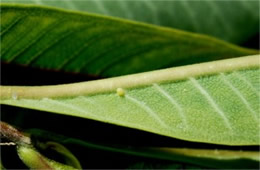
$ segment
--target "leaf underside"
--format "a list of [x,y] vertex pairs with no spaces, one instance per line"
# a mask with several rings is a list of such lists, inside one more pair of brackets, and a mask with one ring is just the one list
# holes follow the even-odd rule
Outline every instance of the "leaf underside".
[[[260,72],[259,67],[259,56],[252,56],[194,65],[121,77],[62,86],[24,87],[1,86],[1,91],[2,97],[1,104],[5,104],[35,109],[92,119],[115,124],[143,130],[171,137],[192,141],[211,143],[229,145],[259,145],[259,139],[259,76]],[[205,70],[213,69],[209,73],[205,73]],[[78,92],[74,94],[70,93],[70,90]],[[184,77],[177,77],[182,73]]]

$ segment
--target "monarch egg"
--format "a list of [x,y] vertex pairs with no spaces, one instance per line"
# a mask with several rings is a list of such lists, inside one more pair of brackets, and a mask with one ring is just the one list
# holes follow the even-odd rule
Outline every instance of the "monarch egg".
[[125,91],[121,88],[117,88],[117,90],[116,91],[118,96],[123,97],[125,96]]

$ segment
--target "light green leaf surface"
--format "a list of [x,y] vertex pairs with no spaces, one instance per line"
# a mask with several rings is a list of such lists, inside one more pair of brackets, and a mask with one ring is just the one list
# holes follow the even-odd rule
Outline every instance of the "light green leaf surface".
[[206,36],[160,27],[133,22],[87,14],[67,12],[60,10],[44,8],[23,6],[1,5],[1,50],[0,55],[3,62],[20,64],[34,67],[92,74],[107,77],[153,70],[172,66],[216,60],[226,58],[249,55],[258,53],[258,51],[243,48]]
[[1,86],[1,99],[0,103],[10,105],[35,109],[92,119],[147,131],[163,135],[191,141],[203,142],[228,145],[259,145],[259,87],[260,75],[259,64],[259,55],[244,57],[179,67],[156,71],[102,80],[71,84],[54,86],[27,87],[9,86]]
[[83,11],[118,17],[164,26],[176,28],[188,31],[211,35],[230,42],[240,44],[246,41],[251,37],[257,34],[259,30],[259,6],[257,0],[224,1],[214,0],[198,0],[194,1],[188,0],[159,0],[161,1],[153,0],[124,1],[122,0],[72,0],[74,1],[66,0],[26,0],[28,1],[20,0],[2,0],[2,2],[13,3],[38,4],[63,8],[67,9]]

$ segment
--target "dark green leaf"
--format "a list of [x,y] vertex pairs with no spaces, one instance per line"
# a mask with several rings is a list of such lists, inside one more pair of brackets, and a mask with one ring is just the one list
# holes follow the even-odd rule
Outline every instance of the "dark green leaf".
[[257,51],[241,48],[210,37],[176,30],[148,25],[116,19],[87,14],[67,12],[60,10],[44,8],[22,6],[2,5],[1,10],[1,60],[8,63],[16,63],[34,67],[62,70],[73,72],[80,72],[94,75],[109,76],[114,76],[140,72],[180,65],[240,56],[255,54],[259,52]]
[[26,0],[28,1],[20,0],[2,0],[2,2],[15,3],[38,4],[51,6],[74,10],[90,12],[133,20],[180,29],[188,31],[211,35],[230,42],[240,44],[246,41],[251,37],[255,35],[259,32],[259,5],[257,0],[252,0],[248,1],[244,0],[237,1],[201,0],[192,1],[190,0],[173,1],[165,0],[156,1],[152,0],[125,1],[119,0],[89,0],[85,1],[79,0],[68,1],[56,0]]

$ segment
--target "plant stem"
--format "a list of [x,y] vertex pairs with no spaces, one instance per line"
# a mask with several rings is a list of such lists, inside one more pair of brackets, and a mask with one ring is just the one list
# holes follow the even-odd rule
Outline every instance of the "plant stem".
[[30,145],[31,143],[31,139],[27,136],[26,136],[21,132],[12,126],[4,122],[0,121],[0,137],[3,138],[1,137],[5,138],[10,141],[16,144],[26,145]]

